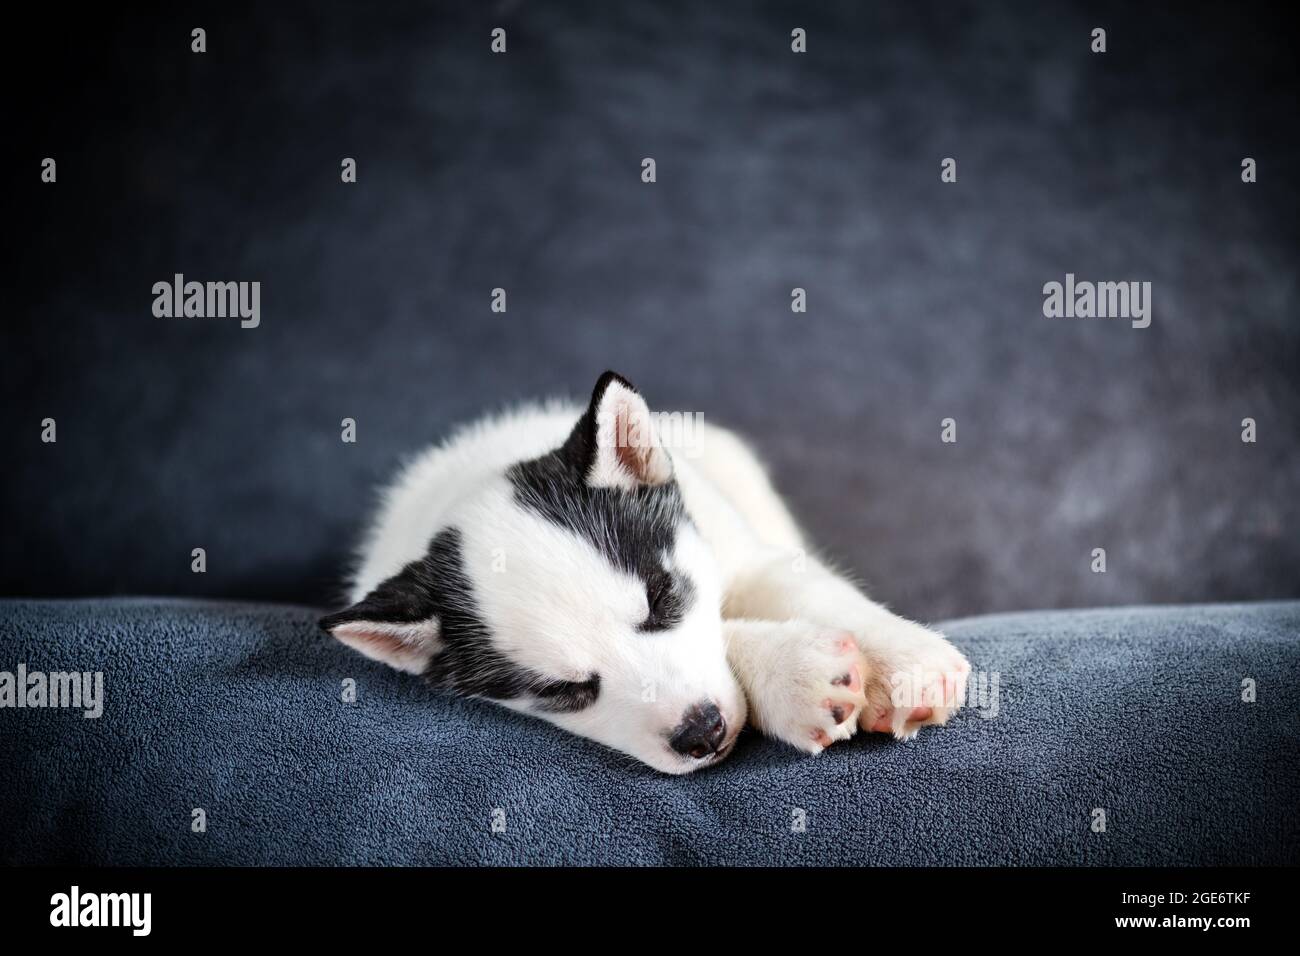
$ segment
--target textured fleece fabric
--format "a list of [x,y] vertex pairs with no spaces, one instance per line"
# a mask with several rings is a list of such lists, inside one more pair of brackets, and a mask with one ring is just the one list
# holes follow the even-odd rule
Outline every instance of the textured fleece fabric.
[[[865,733],[813,759],[749,732],[724,765],[687,777],[667,777],[593,744],[488,703],[452,699],[353,653],[317,631],[315,610],[295,606],[142,599],[0,602],[0,671],[103,671],[105,704],[100,719],[56,709],[0,709],[0,863],[210,864],[1236,864],[1300,862],[1300,784],[1295,743],[1300,734],[1300,602],[1006,614],[953,621],[943,627],[982,673],[998,675],[997,694],[907,744]],[[206,812],[206,833],[191,831],[195,808]],[[1244,680],[1255,681],[1257,700],[1243,702]],[[356,702],[341,699],[348,678],[355,680]]]

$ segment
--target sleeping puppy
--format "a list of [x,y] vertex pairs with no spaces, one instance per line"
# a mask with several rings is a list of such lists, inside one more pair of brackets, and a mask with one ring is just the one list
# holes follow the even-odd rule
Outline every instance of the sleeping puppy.
[[360,551],[349,608],[322,618],[322,628],[361,653],[457,693],[491,700],[624,752],[665,773],[684,774],[725,759],[747,720],[765,733],[813,755],[862,728],[909,738],[925,724],[941,724],[964,698],[968,662],[940,635],[890,613],[807,552],[802,535],[753,454],[733,433],[700,423],[688,449],[665,447],[647,403],[628,381],[610,371],[599,377],[587,408],[560,404],[530,406],[471,425],[412,461],[383,495],[382,508]]

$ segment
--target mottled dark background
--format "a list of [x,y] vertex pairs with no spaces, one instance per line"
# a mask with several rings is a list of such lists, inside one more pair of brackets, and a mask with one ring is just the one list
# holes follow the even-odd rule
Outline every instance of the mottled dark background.
[[[1297,259],[1300,212],[1293,36],[1269,5],[1161,6],[932,3],[525,3],[222,5],[110,12],[10,11],[7,138],[9,311],[0,368],[9,433],[0,575],[6,595],[198,594],[327,603],[380,480],[406,455],[481,410],[531,396],[585,393],[606,366],[630,376],[656,406],[696,411],[750,433],[812,536],[900,611],[927,618],[1004,609],[1300,596]],[[261,280],[263,324],[153,318],[151,285],[177,272],[198,280]],[[1041,285],[1070,271],[1091,280],[1151,280],[1154,323],[1043,318]],[[509,54],[489,53],[489,30],[508,29]],[[58,185],[38,182],[42,157],[58,159]],[[1089,53],[1091,27],[1108,29],[1109,53]],[[940,159],[958,159],[958,184],[939,182]],[[1091,548],[1108,549],[1109,573],[1089,572]],[[339,182],[342,157],[358,159],[359,183]],[[209,52],[189,52],[191,27],[207,28]],[[958,444],[940,444],[940,419],[958,420]],[[809,53],[790,53],[789,31],[807,28]],[[57,445],[39,443],[43,417],[58,419]],[[342,417],[358,420],[358,444],[339,442]],[[808,289],[809,313],[790,313],[794,285]],[[1242,157],[1259,161],[1259,183],[1240,182]],[[495,286],[509,290],[508,314],[488,310]],[[658,183],[640,183],[642,157],[658,160]],[[194,546],[208,549],[208,573],[189,572]],[[1258,420],[1258,444],[1239,441],[1244,416]]]

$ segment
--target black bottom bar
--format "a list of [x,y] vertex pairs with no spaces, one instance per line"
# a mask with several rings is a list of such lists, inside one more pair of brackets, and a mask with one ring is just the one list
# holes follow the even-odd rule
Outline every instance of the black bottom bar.
[[1045,931],[1067,939],[1106,937],[1182,941],[1196,937],[1227,943],[1273,937],[1294,922],[1289,906],[1294,869],[907,869],[773,870],[285,869],[34,868],[1,870],[0,916],[7,941],[37,935],[54,939],[76,933],[80,942],[139,936],[169,941],[210,943],[286,935],[298,942],[397,939],[419,927],[449,922],[487,932],[497,941],[513,929],[536,938],[615,920],[641,925],[648,942],[662,920],[682,931],[697,923],[748,931],[789,921],[843,922],[855,940],[871,925],[910,933],[918,942],[947,938],[1034,938]]

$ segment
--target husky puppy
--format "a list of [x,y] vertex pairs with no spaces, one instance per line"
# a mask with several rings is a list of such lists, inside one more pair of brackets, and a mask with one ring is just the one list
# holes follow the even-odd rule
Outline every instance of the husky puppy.
[[923,725],[942,723],[963,700],[968,663],[941,635],[890,613],[814,557],[753,453],[729,431],[700,423],[688,449],[665,447],[647,404],[628,380],[608,371],[598,379],[587,408],[557,403],[531,406],[472,424],[412,461],[384,493],[380,511],[359,552],[349,608],[322,618],[322,628],[361,653],[457,693],[491,700],[624,752],[665,773],[682,774],[717,763],[726,757],[747,720],[765,733],[813,755],[862,728],[908,739]]

